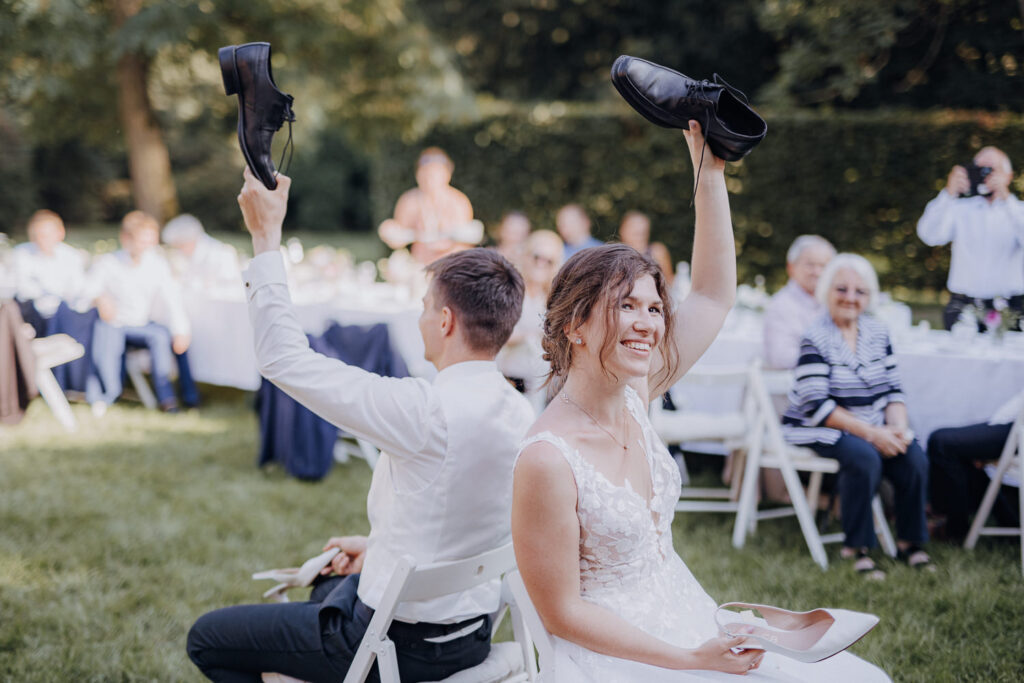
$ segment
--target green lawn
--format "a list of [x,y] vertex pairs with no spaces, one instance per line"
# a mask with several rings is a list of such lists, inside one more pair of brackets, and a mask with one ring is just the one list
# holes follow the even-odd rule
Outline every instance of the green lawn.
[[[99,421],[82,405],[73,406],[81,427],[76,434],[65,434],[38,398],[21,425],[0,428],[0,681],[200,681],[184,652],[185,633],[194,619],[209,608],[256,599],[268,583],[249,580],[252,571],[297,563],[318,551],[329,534],[366,532],[365,498],[370,472],[362,460],[337,466],[323,482],[311,484],[255,468],[257,434],[250,394],[218,389],[200,411],[172,416],[148,411],[133,403],[118,403]],[[882,623],[853,650],[883,667],[899,681],[1019,681],[1024,675],[1019,635],[1024,631],[1024,587],[1015,543],[986,540],[975,553],[940,545],[933,549],[940,571],[930,575],[885,563],[890,578],[883,584],[867,583],[839,564],[824,573],[812,563],[792,520],[765,522],[743,551],[731,549],[728,516],[687,514],[676,518],[676,547],[715,599],[772,603],[795,609],[834,605],[881,614]]]

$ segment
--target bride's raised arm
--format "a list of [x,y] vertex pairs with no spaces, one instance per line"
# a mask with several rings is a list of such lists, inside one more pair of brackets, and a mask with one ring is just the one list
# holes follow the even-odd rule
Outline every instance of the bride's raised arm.
[[528,592],[546,628],[551,634],[599,653],[672,669],[699,669],[746,673],[762,650],[747,650],[735,655],[730,648],[742,646],[744,638],[717,637],[692,650],[676,647],[650,635],[606,609],[583,599],[580,593],[580,522],[576,512],[577,492],[573,474],[565,459],[554,446],[545,442],[536,442],[523,449],[515,470],[512,516],[512,531],[518,568]]
[[677,307],[674,319],[674,335],[664,343],[674,344],[678,352],[679,364],[671,376],[665,376],[658,356],[652,363],[649,385],[649,397],[652,401],[674,384],[699,358],[714,340],[735,300],[736,284],[736,256],[730,209],[724,174],[725,162],[713,154],[704,144],[703,130],[698,122],[690,121],[690,130],[683,130],[689,149],[695,175],[699,172],[699,181],[695,190],[695,229],[691,268],[691,292]]

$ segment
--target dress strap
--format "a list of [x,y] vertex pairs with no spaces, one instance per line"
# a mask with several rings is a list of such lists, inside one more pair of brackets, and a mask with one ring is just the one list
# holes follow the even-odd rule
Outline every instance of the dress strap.
[[518,462],[519,457],[526,448],[535,443],[543,441],[548,443],[555,447],[563,456],[566,460],[575,474],[577,470],[578,460],[578,456],[575,452],[563,438],[550,432],[545,430],[527,438],[520,445],[516,457],[516,462]]

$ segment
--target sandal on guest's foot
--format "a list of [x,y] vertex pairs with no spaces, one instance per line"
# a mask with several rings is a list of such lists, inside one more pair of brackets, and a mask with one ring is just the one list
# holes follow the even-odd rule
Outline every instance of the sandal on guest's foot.
[[911,545],[904,549],[899,549],[897,553],[897,559],[904,561],[910,568],[931,572],[936,572],[936,567],[932,560],[927,552],[917,545]]
[[886,573],[882,570],[878,568],[874,561],[867,552],[862,549],[849,552],[844,548],[840,555],[845,559],[853,560],[853,568],[855,572],[868,580],[877,581],[883,581],[886,577]]

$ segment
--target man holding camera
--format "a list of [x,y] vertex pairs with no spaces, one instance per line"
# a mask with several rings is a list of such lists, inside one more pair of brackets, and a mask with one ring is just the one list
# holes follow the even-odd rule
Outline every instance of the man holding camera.
[[996,298],[1006,299],[1010,308],[1020,316],[1024,313],[1024,203],[1010,193],[1010,183],[1013,177],[1012,167],[1008,156],[996,147],[989,146],[982,149],[976,154],[971,164],[954,166],[949,174],[946,186],[927,206],[917,226],[918,236],[929,246],[938,246],[952,242],[951,264],[947,284],[951,297],[942,316],[947,330],[957,321],[963,309],[969,305],[986,312],[996,309]]

